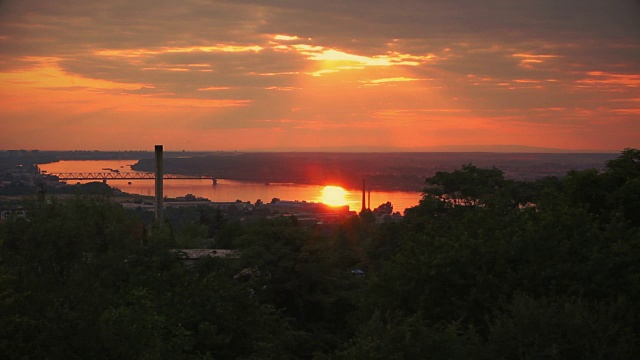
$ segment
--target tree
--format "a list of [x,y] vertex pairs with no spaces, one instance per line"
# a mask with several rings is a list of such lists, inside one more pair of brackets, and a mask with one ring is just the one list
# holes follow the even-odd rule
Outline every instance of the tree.
[[447,172],[437,172],[436,175],[426,179],[427,186],[424,190],[423,196],[439,199],[446,202],[452,206],[492,206],[509,202],[511,206],[517,206],[516,199],[509,198],[505,199],[505,192],[513,182],[504,179],[503,171],[496,168],[486,169],[479,168],[471,164],[467,164],[462,166],[461,170],[456,170],[451,173]]
[[393,212],[393,206],[390,201],[380,205],[376,208],[373,210],[374,214],[381,216],[384,215],[391,215]]
[[[364,334],[356,335],[343,354],[376,357],[372,354],[401,358],[412,358],[425,356],[451,358],[463,353],[478,358],[499,358],[534,357],[565,358],[569,356],[619,358],[636,357],[640,349],[637,332],[639,322],[634,314],[640,313],[640,295],[632,279],[640,276],[640,266],[636,260],[640,253],[640,229],[632,214],[636,188],[635,162],[627,159],[621,169],[615,166],[602,172],[591,170],[570,172],[563,180],[550,178],[530,183],[503,180],[501,173],[464,166],[462,171],[442,172],[427,180],[430,185],[419,206],[406,212],[405,220],[385,235],[389,243],[396,244],[395,253],[375,267],[357,319]],[[436,346],[427,350],[413,348],[416,333],[423,334],[420,343]]]
[[239,271],[236,262],[218,259],[204,260],[190,267],[183,264],[176,253],[169,249],[171,237],[166,227],[155,228],[149,240],[141,243],[137,217],[119,205],[93,199],[76,199],[71,201],[57,202],[30,211],[31,217],[28,221],[17,219],[0,224],[0,321],[0,354],[8,358],[83,358],[87,357],[118,358],[279,358],[290,358],[292,334],[285,319],[269,304],[261,303],[254,293],[253,283],[245,283],[234,277]]

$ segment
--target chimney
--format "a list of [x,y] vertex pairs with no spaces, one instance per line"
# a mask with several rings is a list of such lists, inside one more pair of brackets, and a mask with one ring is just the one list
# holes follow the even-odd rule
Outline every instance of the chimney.
[[164,222],[163,215],[163,145],[155,145],[155,158],[156,162],[155,171],[155,198],[156,202],[155,207],[155,216],[156,224],[160,225]]
[[361,211],[367,210],[366,209],[366,204],[365,199],[366,187],[365,180],[363,179],[362,196],[362,207]]

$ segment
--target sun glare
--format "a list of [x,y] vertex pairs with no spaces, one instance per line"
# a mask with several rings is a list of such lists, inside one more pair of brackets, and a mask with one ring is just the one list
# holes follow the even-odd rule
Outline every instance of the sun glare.
[[332,206],[342,206],[347,205],[346,195],[347,195],[346,190],[341,187],[337,186],[325,186],[322,191],[321,202],[327,205]]

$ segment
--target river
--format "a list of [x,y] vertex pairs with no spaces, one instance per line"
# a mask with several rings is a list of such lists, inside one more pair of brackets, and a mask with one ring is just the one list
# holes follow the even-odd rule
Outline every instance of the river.
[[[218,178],[217,185],[213,185],[211,180],[170,180],[164,179],[164,195],[168,197],[178,197],[190,194],[208,199],[215,202],[226,202],[239,200],[254,203],[259,199],[266,203],[275,198],[283,200],[295,200],[313,202],[323,202],[323,190],[326,186],[318,185],[311,185],[272,183],[268,184],[244,182]],[[39,165],[41,171],[49,173],[76,172],[107,172],[111,171],[128,172],[138,172],[130,168],[136,160],[81,160],[79,161],[62,161]],[[422,195],[418,192],[392,191],[371,191],[370,196],[370,204],[372,209],[388,201],[393,205],[394,210],[403,213],[406,208],[416,206]],[[109,179],[107,184],[126,193],[150,196],[154,195],[154,180],[113,180]],[[362,206],[362,189],[345,189],[344,196],[344,204],[349,205],[351,211],[359,211]],[[88,180],[76,182],[91,182]],[[369,193],[365,197],[369,200]]]

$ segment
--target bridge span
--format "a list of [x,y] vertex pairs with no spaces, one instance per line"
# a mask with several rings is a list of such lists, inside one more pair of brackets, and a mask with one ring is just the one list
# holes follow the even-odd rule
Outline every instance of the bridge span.
[[[48,175],[54,176],[63,181],[70,180],[100,180],[104,181],[109,180],[155,180],[155,173],[125,172],[60,172],[58,173],[48,173]],[[203,180],[203,179],[212,181],[214,185],[217,183],[217,179],[209,176],[193,176],[174,174],[163,174],[163,180]]]

